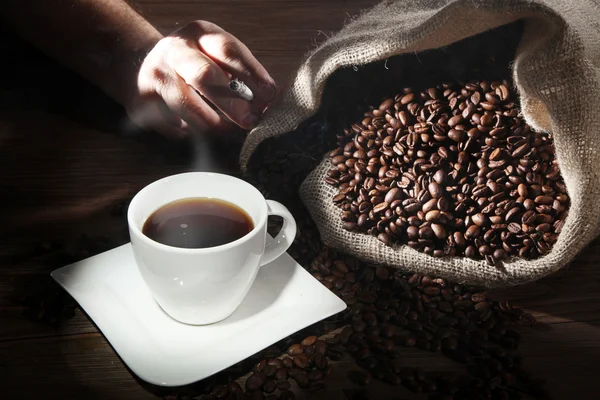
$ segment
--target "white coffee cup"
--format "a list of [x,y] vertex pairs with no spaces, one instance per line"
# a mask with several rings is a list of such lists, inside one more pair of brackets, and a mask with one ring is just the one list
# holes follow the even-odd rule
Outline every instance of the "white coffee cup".
[[[140,272],[154,298],[166,313],[176,320],[187,324],[200,325],[215,323],[228,317],[237,309],[248,292],[261,266],[271,262],[284,253],[293,242],[296,232],[296,222],[286,207],[276,201],[266,200],[258,190],[247,182],[228,175],[200,172],[190,172],[163,178],[143,188],[131,201],[128,211],[128,223],[134,256]],[[159,243],[142,234],[143,225],[153,212],[165,205],[177,200],[199,197],[221,199],[242,208],[252,219],[254,227],[252,231],[238,240],[215,247],[194,249],[178,248]],[[267,244],[267,218],[270,214],[282,217],[284,222],[280,233]]]

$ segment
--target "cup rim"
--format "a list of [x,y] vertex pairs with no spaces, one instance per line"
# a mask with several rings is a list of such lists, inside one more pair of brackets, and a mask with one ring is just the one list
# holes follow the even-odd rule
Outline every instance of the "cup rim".
[[[225,174],[210,172],[185,172],[164,177],[149,184],[140,190],[132,199],[129,205],[127,215],[127,220],[130,231],[147,244],[161,249],[183,254],[205,254],[217,252],[229,249],[240,245],[248,241],[258,234],[266,222],[268,215],[268,206],[264,197],[257,188],[245,181],[236,177]],[[132,221],[133,217],[133,210],[143,195],[154,187],[164,183],[164,181],[185,176],[210,176],[233,180],[248,187],[258,195],[262,200],[260,216],[258,220],[251,231],[242,237],[231,242],[216,246],[204,248],[182,248],[163,244],[151,239],[143,233],[141,229]],[[248,212],[242,207],[238,206],[246,212]],[[163,207],[167,203],[158,207]],[[219,197],[210,197],[214,199]]]

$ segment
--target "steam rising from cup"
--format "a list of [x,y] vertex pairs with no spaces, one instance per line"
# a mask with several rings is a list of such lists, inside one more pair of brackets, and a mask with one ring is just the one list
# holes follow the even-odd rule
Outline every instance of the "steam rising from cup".
[[[209,140],[203,134],[194,134],[190,136],[193,155],[192,166],[192,170],[197,171],[211,171],[215,172],[215,168],[219,165]],[[152,120],[160,117],[161,111],[156,104],[151,104],[146,107],[136,110],[136,115],[130,115],[130,118],[125,121],[124,132],[129,135],[133,133],[139,133],[139,127],[131,120],[144,121]],[[252,101],[254,97],[252,90],[243,82],[237,79],[234,79],[229,82],[229,89],[237,96],[247,101]],[[215,110],[225,118],[228,118],[218,110]]]

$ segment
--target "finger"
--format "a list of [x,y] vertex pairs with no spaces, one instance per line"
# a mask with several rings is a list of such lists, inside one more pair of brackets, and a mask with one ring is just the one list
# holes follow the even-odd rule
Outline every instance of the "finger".
[[197,36],[200,49],[227,72],[233,76],[243,81],[255,94],[258,101],[265,105],[274,99],[276,92],[276,86],[274,81],[260,62],[256,59],[247,46],[233,35],[225,31],[217,25],[203,21],[199,21],[194,24],[199,33]]
[[208,57],[201,53],[195,44],[182,41],[171,54],[168,61],[172,67],[185,82],[197,90],[229,118],[242,128],[249,129],[253,128],[258,121],[259,116],[252,108],[250,103],[240,98],[229,89],[229,79],[220,67]]
[[201,133],[214,129],[218,129],[223,126],[223,120],[195,91],[192,87],[187,84],[180,76],[172,76],[169,80],[158,87],[158,92],[162,97],[168,108]]
[[225,114],[218,108],[213,104],[198,91],[194,88],[190,86],[195,93],[213,110],[215,111],[220,118],[220,125],[213,126],[213,130],[217,132],[222,131],[229,131],[237,129],[240,129],[240,127],[229,119],[226,114]]

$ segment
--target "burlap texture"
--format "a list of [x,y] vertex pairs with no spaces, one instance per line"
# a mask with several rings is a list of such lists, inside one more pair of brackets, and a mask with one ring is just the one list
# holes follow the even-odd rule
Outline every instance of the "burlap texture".
[[387,247],[370,235],[351,233],[342,229],[339,209],[331,202],[336,189],[325,184],[323,179],[329,167],[327,159],[311,173],[300,189],[301,197],[319,228],[324,243],[365,260],[401,268],[439,275],[459,281],[493,286],[522,283],[540,278],[565,266],[600,232],[600,208],[595,202],[599,200],[600,185],[598,173],[600,166],[600,114],[597,103],[600,98],[600,6],[597,1],[574,0],[414,0],[383,1],[353,21],[311,53],[300,67],[281,104],[268,112],[263,122],[249,134],[241,155],[241,165],[245,167],[256,148],[265,139],[291,131],[302,121],[313,115],[319,107],[325,83],[334,71],[342,67],[365,64],[385,59],[391,56],[442,47],[462,39],[517,20],[525,20],[525,28],[513,66],[513,77],[521,99],[521,107],[526,120],[534,129],[553,132],[558,161],[572,202],[563,230],[553,248],[546,256],[532,261],[516,260],[504,264],[503,268],[491,267],[484,263],[460,257],[437,259],[403,246]]

